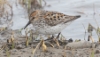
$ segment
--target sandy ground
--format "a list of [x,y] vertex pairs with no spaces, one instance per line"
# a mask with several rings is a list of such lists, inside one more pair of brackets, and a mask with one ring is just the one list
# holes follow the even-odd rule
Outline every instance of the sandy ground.
[[[12,48],[12,42],[9,42],[8,44],[7,39],[11,39],[12,31],[13,30],[6,30],[1,32],[0,33],[1,38],[4,38],[3,41],[1,39],[0,44],[0,57],[90,57],[94,56],[95,57],[99,57],[100,55],[100,44],[97,42],[92,43],[87,41],[71,42],[70,43],[66,40],[62,41],[64,42],[59,42],[59,45],[58,45],[52,40],[48,41],[44,41],[45,43],[45,45],[47,45],[47,49],[48,50],[44,51],[42,45],[41,47],[41,43],[39,47],[38,45],[38,48],[36,48],[40,41],[38,40],[30,41],[28,46],[26,46],[25,41],[26,43],[26,39],[24,35],[23,37],[18,30],[14,30],[14,42],[15,46],[12,50],[11,46]],[[47,44],[50,43],[53,45],[51,45]],[[52,41],[54,42],[49,42]],[[36,50],[35,52],[33,51]]]

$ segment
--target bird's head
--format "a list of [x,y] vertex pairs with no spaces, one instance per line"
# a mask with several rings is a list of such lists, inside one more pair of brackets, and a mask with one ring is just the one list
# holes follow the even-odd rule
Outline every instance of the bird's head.
[[36,10],[32,12],[29,17],[29,21],[28,22],[24,28],[24,29],[33,22],[35,22],[37,20],[40,13],[40,10]]

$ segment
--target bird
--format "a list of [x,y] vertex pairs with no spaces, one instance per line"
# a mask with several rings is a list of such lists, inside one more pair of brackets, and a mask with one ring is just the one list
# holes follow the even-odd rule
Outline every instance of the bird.
[[81,15],[72,16],[68,15],[55,11],[39,10],[36,10],[34,11],[30,14],[28,23],[25,25],[24,30],[28,25],[32,24],[33,26],[34,31],[32,32],[35,32],[37,34],[50,35],[58,34],[59,33],[64,29],[67,27],[65,26],[67,26],[71,23],[73,23],[71,22],[81,17]]

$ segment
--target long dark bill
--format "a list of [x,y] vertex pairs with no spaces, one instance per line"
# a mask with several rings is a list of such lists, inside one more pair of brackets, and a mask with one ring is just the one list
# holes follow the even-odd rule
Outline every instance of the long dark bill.
[[31,21],[29,21],[24,28],[24,29],[29,25],[31,24]]

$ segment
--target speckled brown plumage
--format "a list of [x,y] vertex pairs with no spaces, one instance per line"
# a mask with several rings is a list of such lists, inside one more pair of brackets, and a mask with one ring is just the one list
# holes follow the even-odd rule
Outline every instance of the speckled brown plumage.
[[[32,12],[29,17],[29,22],[28,23],[25,27],[25,28],[31,23],[32,23],[34,28],[37,30],[37,28],[39,33],[40,33],[44,32],[42,33],[44,34],[48,33],[46,34],[52,34],[53,33],[54,34],[60,32],[62,31],[60,30],[63,30],[67,25],[69,23],[75,20],[80,17],[80,15],[76,16],[71,16],[61,13],[54,11],[49,11],[41,10],[37,10],[33,12]],[[53,30],[54,31],[56,32],[51,32],[52,33],[48,32]],[[44,31],[39,31],[42,30]],[[62,28],[61,29],[61,27],[62,27]],[[47,30],[47,28],[48,28],[48,29]],[[58,31],[56,31],[56,30],[57,30]]]

